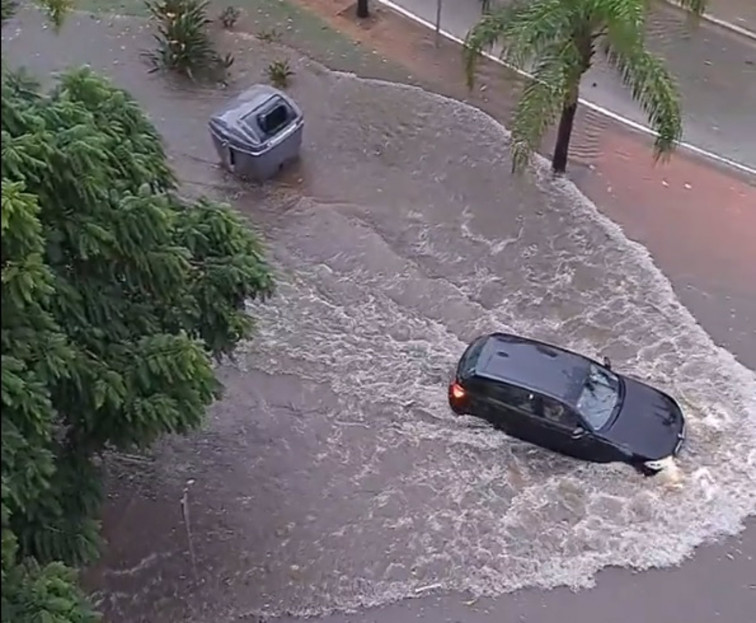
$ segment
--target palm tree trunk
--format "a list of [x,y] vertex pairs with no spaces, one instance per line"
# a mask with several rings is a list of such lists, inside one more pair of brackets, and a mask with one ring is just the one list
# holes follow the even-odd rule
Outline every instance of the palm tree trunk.
[[569,150],[569,145],[573,128],[578,102],[578,89],[576,85],[569,92],[562,109],[552,161],[552,169],[555,174],[564,174],[567,166]]
[[368,0],[358,0],[357,5],[357,18],[365,18],[369,17],[369,13]]

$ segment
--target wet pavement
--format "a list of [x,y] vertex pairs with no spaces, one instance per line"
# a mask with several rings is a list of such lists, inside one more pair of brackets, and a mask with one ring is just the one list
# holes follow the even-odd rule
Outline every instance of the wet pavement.
[[[684,135],[683,140],[705,150],[756,169],[756,42],[702,20],[695,29],[676,8],[658,4],[652,12],[648,27],[648,45],[650,50],[664,58],[670,71],[678,82],[682,98],[684,118]],[[647,122],[643,112],[634,101],[613,70],[597,54],[595,66],[583,77],[581,97],[644,126]],[[457,0],[442,3],[441,28],[462,39],[480,16],[480,3],[476,0]],[[435,23],[437,0],[394,0],[397,4],[431,23]]]
[[[228,391],[204,430],[186,439],[166,440],[151,457],[121,457],[105,522],[110,545],[101,566],[90,574],[109,621],[235,621],[249,614],[318,614],[332,609],[377,605],[437,590],[494,595],[520,587],[590,584],[596,571],[610,565],[640,568],[678,563],[707,537],[737,531],[743,518],[756,510],[754,438],[756,376],[713,343],[676,299],[668,283],[639,246],[632,243],[568,182],[553,182],[542,168],[521,179],[507,176],[506,133],[487,116],[463,105],[413,89],[333,74],[298,57],[292,93],[309,119],[302,165],[279,186],[245,188],[218,172],[204,125],[208,115],[229,94],[168,87],[159,76],[149,77],[136,60],[149,39],[134,21],[113,20],[108,28],[89,18],[74,19],[57,39],[26,15],[23,30],[3,46],[7,58],[41,72],[89,60],[139,97],[164,135],[181,177],[195,189],[228,196],[264,230],[280,275],[280,292],[272,304],[254,309],[260,336],[220,373]],[[518,330],[595,354],[608,353],[620,368],[666,388],[682,398],[691,421],[691,440],[677,488],[668,480],[643,481],[624,468],[580,465],[513,441],[475,422],[452,417],[445,404],[445,379],[468,339],[494,327]],[[237,58],[241,84],[256,78],[273,54],[246,40],[251,54]],[[181,499],[191,518],[182,520]]]

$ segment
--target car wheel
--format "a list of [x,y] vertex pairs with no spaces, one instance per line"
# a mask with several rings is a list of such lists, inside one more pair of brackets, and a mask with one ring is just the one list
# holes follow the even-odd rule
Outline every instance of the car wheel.
[[456,407],[452,404],[450,404],[450,407],[454,414],[458,416],[462,416],[467,415],[466,412],[458,407]]

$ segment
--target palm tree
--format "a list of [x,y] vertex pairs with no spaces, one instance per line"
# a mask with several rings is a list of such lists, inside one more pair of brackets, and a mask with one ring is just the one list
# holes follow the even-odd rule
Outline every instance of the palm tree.
[[[552,164],[553,171],[560,174],[566,171],[569,143],[578,103],[580,82],[583,75],[591,66],[595,52],[599,50],[619,73],[634,98],[648,115],[649,123],[657,135],[654,148],[655,159],[663,158],[672,151],[683,133],[679,95],[674,81],[660,60],[645,49],[645,22],[651,0],[516,0],[513,4],[484,15],[467,35],[463,52],[468,84],[472,88],[480,53],[498,43],[502,46],[501,59],[519,68],[530,67],[534,77],[525,87],[515,110],[512,126],[513,171],[521,169],[528,161],[547,129],[560,117]],[[703,12],[707,0],[680,0],[680,5],[698,15]]]

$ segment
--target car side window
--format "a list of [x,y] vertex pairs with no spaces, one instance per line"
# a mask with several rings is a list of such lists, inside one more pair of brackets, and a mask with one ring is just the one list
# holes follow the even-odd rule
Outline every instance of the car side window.
[[524,411],[528,413],[535,414],[535,410],[533,401],[534,395],[530,392],[526,390],[502,383],[494,382],[486,383],[486,395],[493,400],[511,407]]
[[567,407],[558,401],[546,396],[537,396],[535,400],[535,410],[537,415],[555,424],[568,428],[573,429],[580,423],[578,417]]

